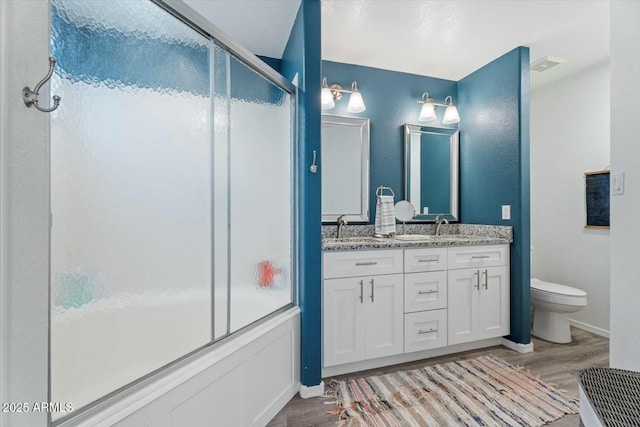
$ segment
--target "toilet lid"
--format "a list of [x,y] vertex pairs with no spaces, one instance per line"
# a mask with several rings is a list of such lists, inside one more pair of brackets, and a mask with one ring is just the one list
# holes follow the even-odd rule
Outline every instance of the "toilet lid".
[[531,288],[539,292],[543,292],[553,294],[572,296],[583,297],[587,296],[587,293],[579,289],[574,288],[569,286],[548,282],[543,281],[536,279],[531,279]]

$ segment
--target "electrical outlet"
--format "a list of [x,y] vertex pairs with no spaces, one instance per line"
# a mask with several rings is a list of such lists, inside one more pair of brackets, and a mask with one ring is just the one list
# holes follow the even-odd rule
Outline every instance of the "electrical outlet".
[[511,218],[511,206],[509,205],[502,205],[502,219],[505,220],[510,220]]

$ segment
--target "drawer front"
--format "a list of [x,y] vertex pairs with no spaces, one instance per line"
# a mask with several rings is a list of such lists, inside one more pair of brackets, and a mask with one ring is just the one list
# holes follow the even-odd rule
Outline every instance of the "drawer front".
[[403,250],[399,250],[352,251],[336,252],[325,252],[323,255],[323,279],[333,278],[367,276],[372,275],[403,273]]
[[448,252],[447,256],[448,262],[448,269],[470,268],[509,265],[509,256],[508,245],[493,245],[489,246],[479,246],[457,247],[448,248]]
[[405,273],[435,271],[447,269],[447,248],[426,248],[422,249],[406,249],[405,252],[404,269]]
[[405,353],[427,350],[447,346],[447,309],[429,311],[405,314]]
[[404,279],[404,309],[405,313],[446,308],[447,304],[447,271],[436,271],[438,272],[416,273],[405,274]]

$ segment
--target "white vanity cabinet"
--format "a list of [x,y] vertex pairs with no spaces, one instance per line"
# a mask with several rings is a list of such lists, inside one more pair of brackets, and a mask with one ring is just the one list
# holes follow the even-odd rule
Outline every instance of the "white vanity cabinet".
[[510,296],[509,269],[509,244],[498,244],[482,246],[439,246],[390,249],[327,251],[323,253],[323,375],[335,375],[433,356],[499,344],[502,337],[509,334]]
[[375,358],[395,355],[403,352],[403,299],[402,250],[381,250],[377,251],[353,251],[325,253],[323,259],[323,361],[325,367]]
[[508,245],[495,245],[491,246],[459,247],[449,248],[448,257],[448,344],[451,345],[508,335],[510,331],[509,312],[510,303],[509,254]]

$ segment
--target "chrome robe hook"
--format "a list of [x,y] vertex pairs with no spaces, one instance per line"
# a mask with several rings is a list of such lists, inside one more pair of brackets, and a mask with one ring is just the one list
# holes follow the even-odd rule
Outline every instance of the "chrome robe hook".
[[56,95],[53,96],[53,105],[49,108],[43,108],[39,106],[39,99],[38,99],[40,88],[52,77],[57,60],[55,57],[49,57],[49,70],[47,74],[35,87],[33,91],[27,86],[22,91],[24,104],[28,107],[34,106],[38,110],[46,113],[54,111],[59,105],[61,97]]

